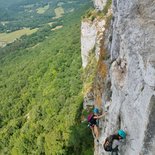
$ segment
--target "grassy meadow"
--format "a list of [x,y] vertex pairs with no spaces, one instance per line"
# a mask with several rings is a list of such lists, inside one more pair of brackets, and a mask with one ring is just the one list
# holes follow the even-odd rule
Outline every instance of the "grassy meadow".
[[19,30],[9,33],[0,33],[0,44],[1,42],[0,47],[4,44],[1,43],[7,44],[10,43],[24,35],[31,35],[31,34],[36,32],[38,29],[38,28],[33,29],[26,28]]

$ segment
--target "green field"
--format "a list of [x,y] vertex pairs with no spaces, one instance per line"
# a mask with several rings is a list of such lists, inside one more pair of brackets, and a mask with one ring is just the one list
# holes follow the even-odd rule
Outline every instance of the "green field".
[[29,4],[31,5],[25,5],[24,8],[31,8],[35,5],[33,4]]
[[51,26],[52,26],[54,22],[49,22],[48,25]]
[[37,31],[38,29],[39,28],[32,29],[30,30],[29,28],[26,28],[19,30],[9,33],[0,33],[0,47],[1,47],[6,44],[9,43],[10,43],[17,39],[18,38],[19,38],[23,35],[29,35]]
[[9,21],[1,21],[1,24],[4,25],[9,23]]
[[56,19],[62,17],[62,16],[64,13],[64,9],[61,7],[59,7],[54,10],[55,12],[55,17],[52,19]]
[[37,11],[38,14],[44,14],[46,10],[47,11],[49,9],[49,5],[46,5],[46,6],[38,8]]
[[50,30],[52,30],[53,31],[59,29],[60,29],[64,26],[61,25],[56,27]]

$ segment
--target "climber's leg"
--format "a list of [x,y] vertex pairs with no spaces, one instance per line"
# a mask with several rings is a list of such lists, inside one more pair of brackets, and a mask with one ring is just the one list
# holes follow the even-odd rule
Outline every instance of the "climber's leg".
[[95,124],[94,126],[94,133],[96,137],[97,140],[99,137],[99,129]]
[[92,133],[92,134],[94,138],[94,140],[96,136],[94,132],[94,127],[91,127]]
[[118,155],[118,152],[113,152],[112,150],[111,155]]
[[113,149],[112,154],[113,155],[118,155],[118,150],[119,152],[118,147],[117,145],[117,147]]

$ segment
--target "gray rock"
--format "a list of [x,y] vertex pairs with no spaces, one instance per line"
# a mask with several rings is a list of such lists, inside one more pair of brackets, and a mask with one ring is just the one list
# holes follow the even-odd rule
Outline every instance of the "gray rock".
[[[155,109],[149,107],[154,107],[155,103],[152,97],[155,93],[155,26],[155,0],[149,0],[148,1],[142,0],[141,1],[135,0],[113,0],[113,13],[115,18],[113,26],[113,34],[111,52],[111,59],[115,60],[111,66],[110,76],[111,75],[112,102],[109,108],[109,114],[106,119],[109,120],[104,127],[105,132],[101,136],[103,140],[110,134],[116,132],[119,128],[123,129],[127,132],[127,136],[126,145],[123,146],[121,152],[122,155],[155,155],[155,146],[154,148],[155,140],[154,120],[150,115],[154,116]],[[98,154],[106,154],[101,146]],[[151,134],[150,138],[146,137],[149,133]]]
[[[111,82],[110,87],[106,88],[101,94],[103,95],[103,109],[109,109],[102,127],[100,142],[102,144],[107,136],[116,132],[120,128],[126,131],[127,135],[126,141],[121,148],[120,153],[122,155],[155,155],[155,127],[154,123],[155,111],[155,44],[155,0],[113,0],[113,13],[114,19],[112,29],[112,34],[110,42],[104,42],[106,43],[105,47],[110,47],[109,51],[112,64],[111,63],[109,74]],[[83,67],[87,65],[88,61],[87,58],[91,49],[98,47],[99,39],[97,36],[102,28],[102,23],[98,30],[97,26],[101,22],[96,20],[92,23],[86,22],[82,22],[82,34],[81,38]],[[108,155],[109,153],[105,152],[101,144],[96,147],[95,155]],[[99,0],[94,0],[95,5],[102,10],[103,3]],[[109,91],[113,93],[111,94],[106,97]],[[97,58],[97,52],[95,53]]]
[[[97,59],[99,58],[100,44],[100,40],[102,39],[103,33],[105,29],[104,27],[105,23],[105,20],[103,19],[96,19],[93,21],[88,20],[84,20],[82,21],[81,30],[81,50],[82,62],[82,66],[85,68],[87,66],[89,54],[92,52],[95,52],[96,58]],[[93,51],[94,50],[96,51]]]
[[102,11],[104,7],[106,4],[107,0],[93,0],[94,5],[96,9],[97,10],[98,10]]

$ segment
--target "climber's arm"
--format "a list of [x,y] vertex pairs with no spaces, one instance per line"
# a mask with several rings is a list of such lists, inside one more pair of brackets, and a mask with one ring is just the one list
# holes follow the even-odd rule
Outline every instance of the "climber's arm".
[[94,116],[95,119],[99,119],[103,117],[108,113],[106,112],[101,115],[99,116]]

